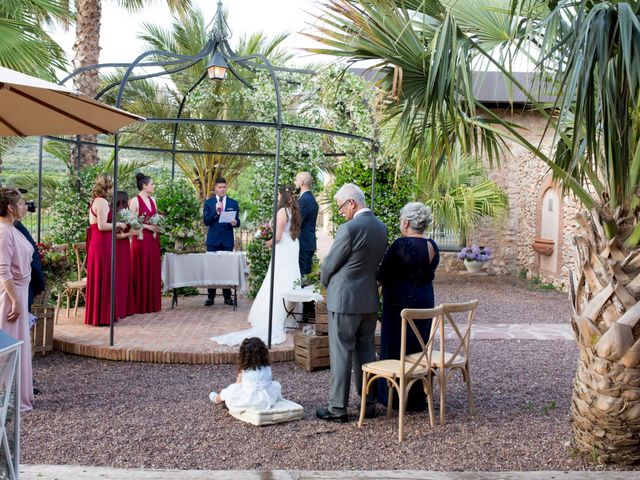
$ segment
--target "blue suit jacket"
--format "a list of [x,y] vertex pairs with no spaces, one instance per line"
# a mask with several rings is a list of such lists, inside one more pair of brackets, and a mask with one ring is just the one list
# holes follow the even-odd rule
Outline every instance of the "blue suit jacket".
[[[206,242],[206,246],[210,249],[232,251],[234,246],[234,239],[233,228],[230,223],[219,223],[219,215],[216,210],[217,199],[215,195],[206,200],[204,204],[203,217],[204,224],[209,227]],[[226,196],[225,211],[236,211],[236,227],[240,227],[239,212],[239,206],[237,201]]]
[[298,198],[298,201],[301,214],[301,222],[299,238],[300,251],[314,251],[317,249],[316,234],[316,224],[319,207],[314,197],[310,191],[307,191]]

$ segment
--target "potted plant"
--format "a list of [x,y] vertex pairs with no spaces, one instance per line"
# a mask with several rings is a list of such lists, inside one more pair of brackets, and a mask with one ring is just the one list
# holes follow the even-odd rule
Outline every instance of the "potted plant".
[[476,273],[481,270],[483,263],[488,262],[491,258],[492,253],[489,248],[476,245],[472,245],[471,247],[463,247],[458,254],[458,258],[464,261],[464,265],[469,272]]

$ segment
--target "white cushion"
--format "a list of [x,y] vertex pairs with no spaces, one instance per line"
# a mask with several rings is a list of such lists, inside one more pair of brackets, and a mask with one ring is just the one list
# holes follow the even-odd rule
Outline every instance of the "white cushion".
[[234,417],[242,421],[258,426],[268,425],[298,420],[303,418],[304,411],[302,406],[289,400],[281,399],[273,405],[270,409],[266,410],[245,409],[241,411],[228,412]]

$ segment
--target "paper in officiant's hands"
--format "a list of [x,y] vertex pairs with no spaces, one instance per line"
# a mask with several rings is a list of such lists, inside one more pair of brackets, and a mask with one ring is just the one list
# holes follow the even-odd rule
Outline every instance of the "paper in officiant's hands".
[[230,223],[231,221],[236,219],[236,213],[238,212],[231,210],[227,211],[220,212],[219,223]]

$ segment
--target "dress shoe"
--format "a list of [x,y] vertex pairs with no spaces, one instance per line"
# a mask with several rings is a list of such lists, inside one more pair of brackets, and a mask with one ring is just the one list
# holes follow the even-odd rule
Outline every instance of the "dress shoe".
[[234,301],[232,299],[228,298],[224,299],[224,305],[229,305],[234,306]]
[[204,305],[206,306],[210,306],[214,305],[214,299],[209,298],[205,301]]
[[316,410],[316,417],[322,420],[340,423],[344,423],[348,422],[348,415],[346,414],[341,415],[330,412],[328,408],[320,408]]

